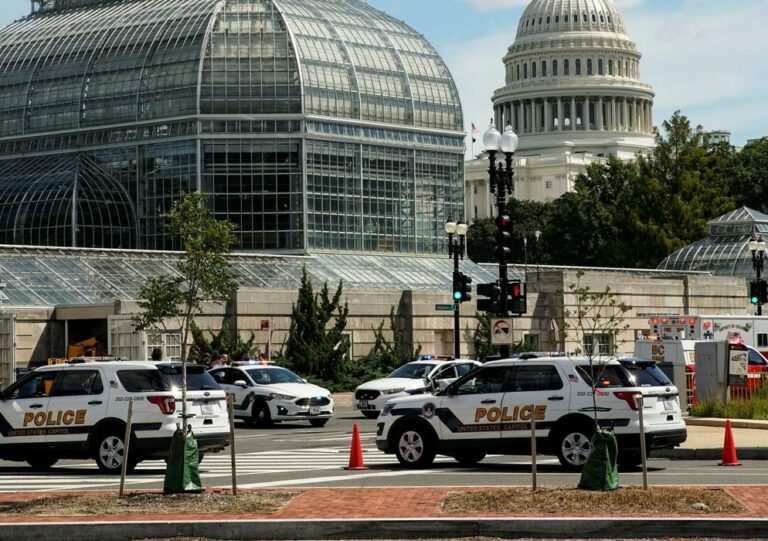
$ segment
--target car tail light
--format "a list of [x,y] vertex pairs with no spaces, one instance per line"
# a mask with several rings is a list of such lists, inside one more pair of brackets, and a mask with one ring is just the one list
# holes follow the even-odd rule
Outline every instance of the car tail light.
[[148,400],[159,407],[162,413],[167,414],[173,414],[175,411],[175,400],[173,396],[149,396]]
[[614,393],[616,397],[627,402],[631,409],[637,411],[639,408],[639,403],[640,393],[627,391],[618,391]]

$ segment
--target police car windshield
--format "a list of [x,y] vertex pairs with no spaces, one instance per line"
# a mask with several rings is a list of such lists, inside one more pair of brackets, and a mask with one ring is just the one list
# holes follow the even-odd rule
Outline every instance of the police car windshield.
[[414,362],[403,365],[391,373],[388,377],[393,378],[424,379],[437,365],[433,363]]
[[[207,372],[205,367],[201,365],[187,365],[187,390],[192,391],[215,390],[221,389],[220,385],[216,382],[214,378]],[[180,364],[172,365],[158,365],[158,370],[168,390],[181,388],[181,384],[182,368]]]
[[289,383],[305,383],[304,380],[292,372],[284,368],[276,367],[271,367],[269,368],[254,368],[246,370],[249,376],[259,385]]

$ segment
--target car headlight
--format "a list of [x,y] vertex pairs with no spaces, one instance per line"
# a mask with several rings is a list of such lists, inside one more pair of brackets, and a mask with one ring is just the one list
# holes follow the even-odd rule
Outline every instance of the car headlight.
[[384,408],[382,410],[380,414],[380,416],[385,416],[389,415],[396,405],[392,404],[386,404]]
[[382,392],[383,395],[388,395],[400,393],[405,391],[405,388],[398,388],[394,389],[384,390]]
[[291,400],[295,399],[295,397],[293,396],[275,393],[270,393],[269,395],[269,399]]

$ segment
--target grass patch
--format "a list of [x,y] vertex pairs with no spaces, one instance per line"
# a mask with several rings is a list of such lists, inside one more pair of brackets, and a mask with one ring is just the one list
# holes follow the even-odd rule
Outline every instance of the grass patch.
[[727,418],[736,419],[768,420],[768,399],[756,397],[748,400],[744,399],[735,399],[726,404],[718,400],[710,400],[702,402],[691,407],[691,415],[697,417]]
[[443,504],[443,512],[447,514],[550,514],[554,515],[585,514],[653,514],[676,515],[742,514],[747,512],[741,504],[720,489],[653,487],[646,491],[638,487],[621,488],[612,492],[595,492],[566,487],[546,487],[534,492],[527,488],[494,489],[474,491],[449,492]]
[[4,514],[12,514],[46,516],[89,516],[112,515],[192,513],[270,514],[281,510],[298,492],[255,492],[241,494],[235,497],[230,494],[213,493],[164,495],[160,494],[131,494],[121,499],[115,494],[91,494],[41,497],[25,502],[9,504],[0,511]]

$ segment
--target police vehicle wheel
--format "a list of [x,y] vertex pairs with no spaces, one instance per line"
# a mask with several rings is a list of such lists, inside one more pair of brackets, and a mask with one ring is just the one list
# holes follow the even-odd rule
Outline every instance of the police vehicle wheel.
[[326,425],[328,421],[328,419],[310,419],[309,421],[312,427],[322,427]]
[[252,417],[253,423],[258,426],[265,427],[271,426],[273,423],[269,407],[267,403],[262,401],[259,401],[254,404],[252,411]]
[[557,448],[557,456],[562,466],[567,469],[574,470],[580,470],[583,466],[587,459],[589,454],[592,449],[591,440],[594,429],[585,423],[571,428],[567,428],[559,433]]
[[363,411],[361,412],[366,418],[371,419],[375,419],[378,417],[379,413],[378,411]]
[[[95,451],[96,451],[95,461],[100,471],[109,474],[121,474],[123,462],[125,452],[124,435],[115,431],[102,433],[97,439]],[[127,471],[133,471],[138,463],[135,458],[131,457],[128,464]]]
[[396,436],[395,440],[397,444],[395,453],[399,462],[404,466],[413,468],[426,467],[430,466],[433,462],[436,455],[435,449],[430,437],[424,428],[411,426],[400,429]]
[[32,457],[25,459],[29,466],[36,470],[44,470],[49,468],[58,462],[59,459],[56,457]]
[[454,458],[460,465],[465,466],[471,466],[476,464],[480,462],[485,458],[486,454],[485,452],[477,451],[467,451],[465,452],[460,452],[455,454]]

